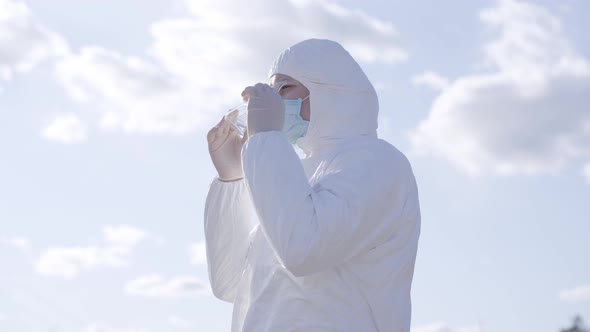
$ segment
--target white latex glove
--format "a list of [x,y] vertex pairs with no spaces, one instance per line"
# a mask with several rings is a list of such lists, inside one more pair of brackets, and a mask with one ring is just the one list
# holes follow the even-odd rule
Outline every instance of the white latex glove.
[[281,131],[284,124],[284,104],[280,95],[271,87],[267,84],[259,83],[254,86],[246,87],[242,93],[243,100],[248,102],[248,133],[251,136],[259,132],[274,131]]
[[241,155],[241,149],[248,137],[246,132],[242,138],[231,123],[230,120],[223,117],[219,123],[208,132],[207,138],[211,159],[217,171],[221,181],[232,181],[242,179],[243,175]]

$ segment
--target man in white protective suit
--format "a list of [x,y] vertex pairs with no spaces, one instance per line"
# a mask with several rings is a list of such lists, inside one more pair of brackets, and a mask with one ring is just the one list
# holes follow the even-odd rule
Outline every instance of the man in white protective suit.
[[[259,332],[405,332],[410,330],[411,310],[410,294],[420,231],[420,212],[417,186],[410,163],[404,155],[393,146],[377,137],[378,99],[374,88],[358,64],[340,44],[327,40],[311,39],[300,42],[282,52],[271,68],[269,85],[260,83],[246,88],[241,95],[248,104],[248,130],[243,139],[226,116],[208,134],[209,152],[219,175],[211,183],[206,203],[204,220],[209,277],[214,295],[221,300],[233,303],[232,331]],[[300,158],[291,143],[295,144],[305,152],[305,158]]]

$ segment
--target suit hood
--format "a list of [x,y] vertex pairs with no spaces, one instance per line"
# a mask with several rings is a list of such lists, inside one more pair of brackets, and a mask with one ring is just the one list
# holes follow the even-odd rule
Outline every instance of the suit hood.
[[378,117],[379,106],[376,91],[359,65],[347,51],[338,43],[330,40],[320,39],[307,39],[288,48],[281,53],[272,65],[269,75],[282,74],[290,76],[305,86],[310,91],[310,121],[307,134],[296,143],[309,155],[316,153],[325,148],[362,136],[368,136],[377,137]]

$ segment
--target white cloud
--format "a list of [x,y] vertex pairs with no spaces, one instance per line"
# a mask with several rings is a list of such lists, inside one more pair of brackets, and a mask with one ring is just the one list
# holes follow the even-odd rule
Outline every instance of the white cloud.
[[[235,45],[241,45],[247,52],[259,52],[254,60],[268,58],[268,51],[288,46],[293,43],[306,38],[326,38],[340,41],[361,62],[377,62],[394,63],[406,60],[408,56],[407,52],[397,45],[397,31],[391,22],[381,20],[357,9],[346,8],[333,1],[294,0],[278,2],[270,0],[254,0],[249,2],[248,6],[236,6],[233,0],[223,0],[211,2],[196,0],[183,0],[186,5],[196,18],[202,30],[200,36],[206,31],[215,32],[215,39],[223,40]],[[263,65],[268,67],[270,62]],[[277,46],[268,46],[270,43]],[[257,18],[254,22],[253,17]]]
[[148,235],[145,231],[126,225],[118,225],[116,226],[106,226],[103,230],[103,236],[106,244],[97,246],[57,247],[49,248],[43,251],[36,263],[37,272],[43,275],[54,276],[59,276],[69,279],[73,278],[79,275],[82,271],[102,267],[119,267],[127,265],[129,261],[131,252],[137,244]]
[[127,225],[106,225],[103,230],[105,240],[112,246],[120,246],[130,248],[136,245],[147,237],[148,235],[146,231]]
[[177,328],[184,329],[190,329],[194,330],[196,328],[196,324],[193,322],[175,315],[171,315],[168,320],[169,324]]
[[430,71],[426,71],[422,73],[413,77],[411,82],[415,85],[420,86],[426,86],[436,90],[444,90],[449,84],[448,79],[445,78],[434,72]]
[[205,284],[198,279],[190,276],[179,276],[168,280],[161,276],[157,275],[146,275],[138,278],[127,283],[125,290],[128,294],[149,297],[172,298],[176,298],[193,297],[208,294],[210,293]]
[[586,302],[586,301],[590,302],[590,284],[586,285],[583,285],[569,289],[561,290],[559,293],[559,297],[561,301],[568,302]]
[[481,11],[480,20],[498,36],[484,46],[484,62],[485,72],[460,77],[450,83],[434,101],[429,116],[410,134],[415,152],[436,155],[447,159],[470,175],[491,174],[507,175],[556,173],[573,160],[590,155],[590,114],[587,110],[590,99],[590,66],[588,60],[577,54],[564,35],[558,18],[542,7],[518,1],[503,0],[496,7]]
[[64,115],[58,116],[47,126],[42,131],[42,136],[50,140],[52,140],[67,144],[77,144],[86,141],[87,135],[87,130],[86,126],[77,115],[73,114]]
[[5,236],[0,236],[0,244],[2,244],[10,246],[16,249],[27,253],[31,251],[32,250],[32,246],[30,240],[24,237],[20,236],[11,236],[13,237]]
[[13,76],[14,72],[27,72],[40,62],[47,58],[68,53],[68,47],[65,41],[61,37],[47,29],[35,20],[26,4],[21,1],[7,0],[0,0],[0,80],[9,80]]
[[55,275],[70,279],[77,276],[82,270],[106,266],[115,267],[125,265],[125,260],[119,251],[95,247],[68,247],[66,248],[50,248],[45,250],[42,254],[37,263],[37,270],[40,274],[47,275]]
[[98,105],[100,112],[98,126],[109,131],[118,129],[132,133],[171,133],[180,134],[188,132],[202,120],[209,119],[203,109],[208,107],[206,93],[193,90],[157,66],[135,57],[126,56],[98,47],[85,47],[78,53],[63,58],[57,63],[56,70],[57,76],[70,96],[79,102]]
[[204,241],[200,241],[189,246],[190,259],[192,264],[199,265],[204,264],[207,262],[206,251],[206,244]]
[[427,324],[414,327],[411,328],[411,332],[480,332],[482,331],[480,327],[474,325],[472,326],[466,326],[455,328],[450,327],[448,323],[444,322],[435,322],[433,323]]
[[260,81],[266,81],[266,75],[272,62],[281,50],[300,40],[312,37],[335,39],[340,42],[362,62],[395,63],[405,60],[408,54],[396,44],[397,32],[391,23],[377,19],[361,11],[349,9],[328,1],[290,1],[252,0],[245,6],[237,6],[231,0],[209,1],[184,0],[185,4],[192,16],[184,18],[165,19],[154,23],[151,28],[153,42],[147,51],[149,61],[97,47],[85,47],[75,54],[63,58],[56,67],[57,77],[72,98],[88,107],[96,104],[100,112],[98,122],[101,129],[120,130],[131,133],[185,134],[195,129],[210,125],[229,107],[241,101],[240,93],[245,86]]
[[127,328],[114,328],[104,324],[98,323],[92,323],[87,327],[86,332],[145,332],[147,331],[143,329]]

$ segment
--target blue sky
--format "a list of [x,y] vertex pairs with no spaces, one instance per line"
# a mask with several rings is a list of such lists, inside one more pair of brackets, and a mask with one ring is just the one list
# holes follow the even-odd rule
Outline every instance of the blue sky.
[[340,41],[360,63],[376,87],[380,98],[380,135],[405,153],[413,164],[419,186],[422,212],[422,230],[413,286],[413,332],[485,332],[557,331],[568,324],[576,313],[590,321],[590,220],[590,46],[587,35],[590,3],[581,0],[551,1],[305,1],[253,0],[242,6],[228,0],[210,3],[194,0],[158,1],[0,1],[0,263],[0,330],[17,332],[52,331],[114,332],[159,331],[229,331],[231,305],[215,299],[209,290],[203,244],[203,209],[208,187],[215,174],[207,152],[205,135],[229,106],[237,105],[242,87],[265,79],[270,64],[279,51],[310,36]]

